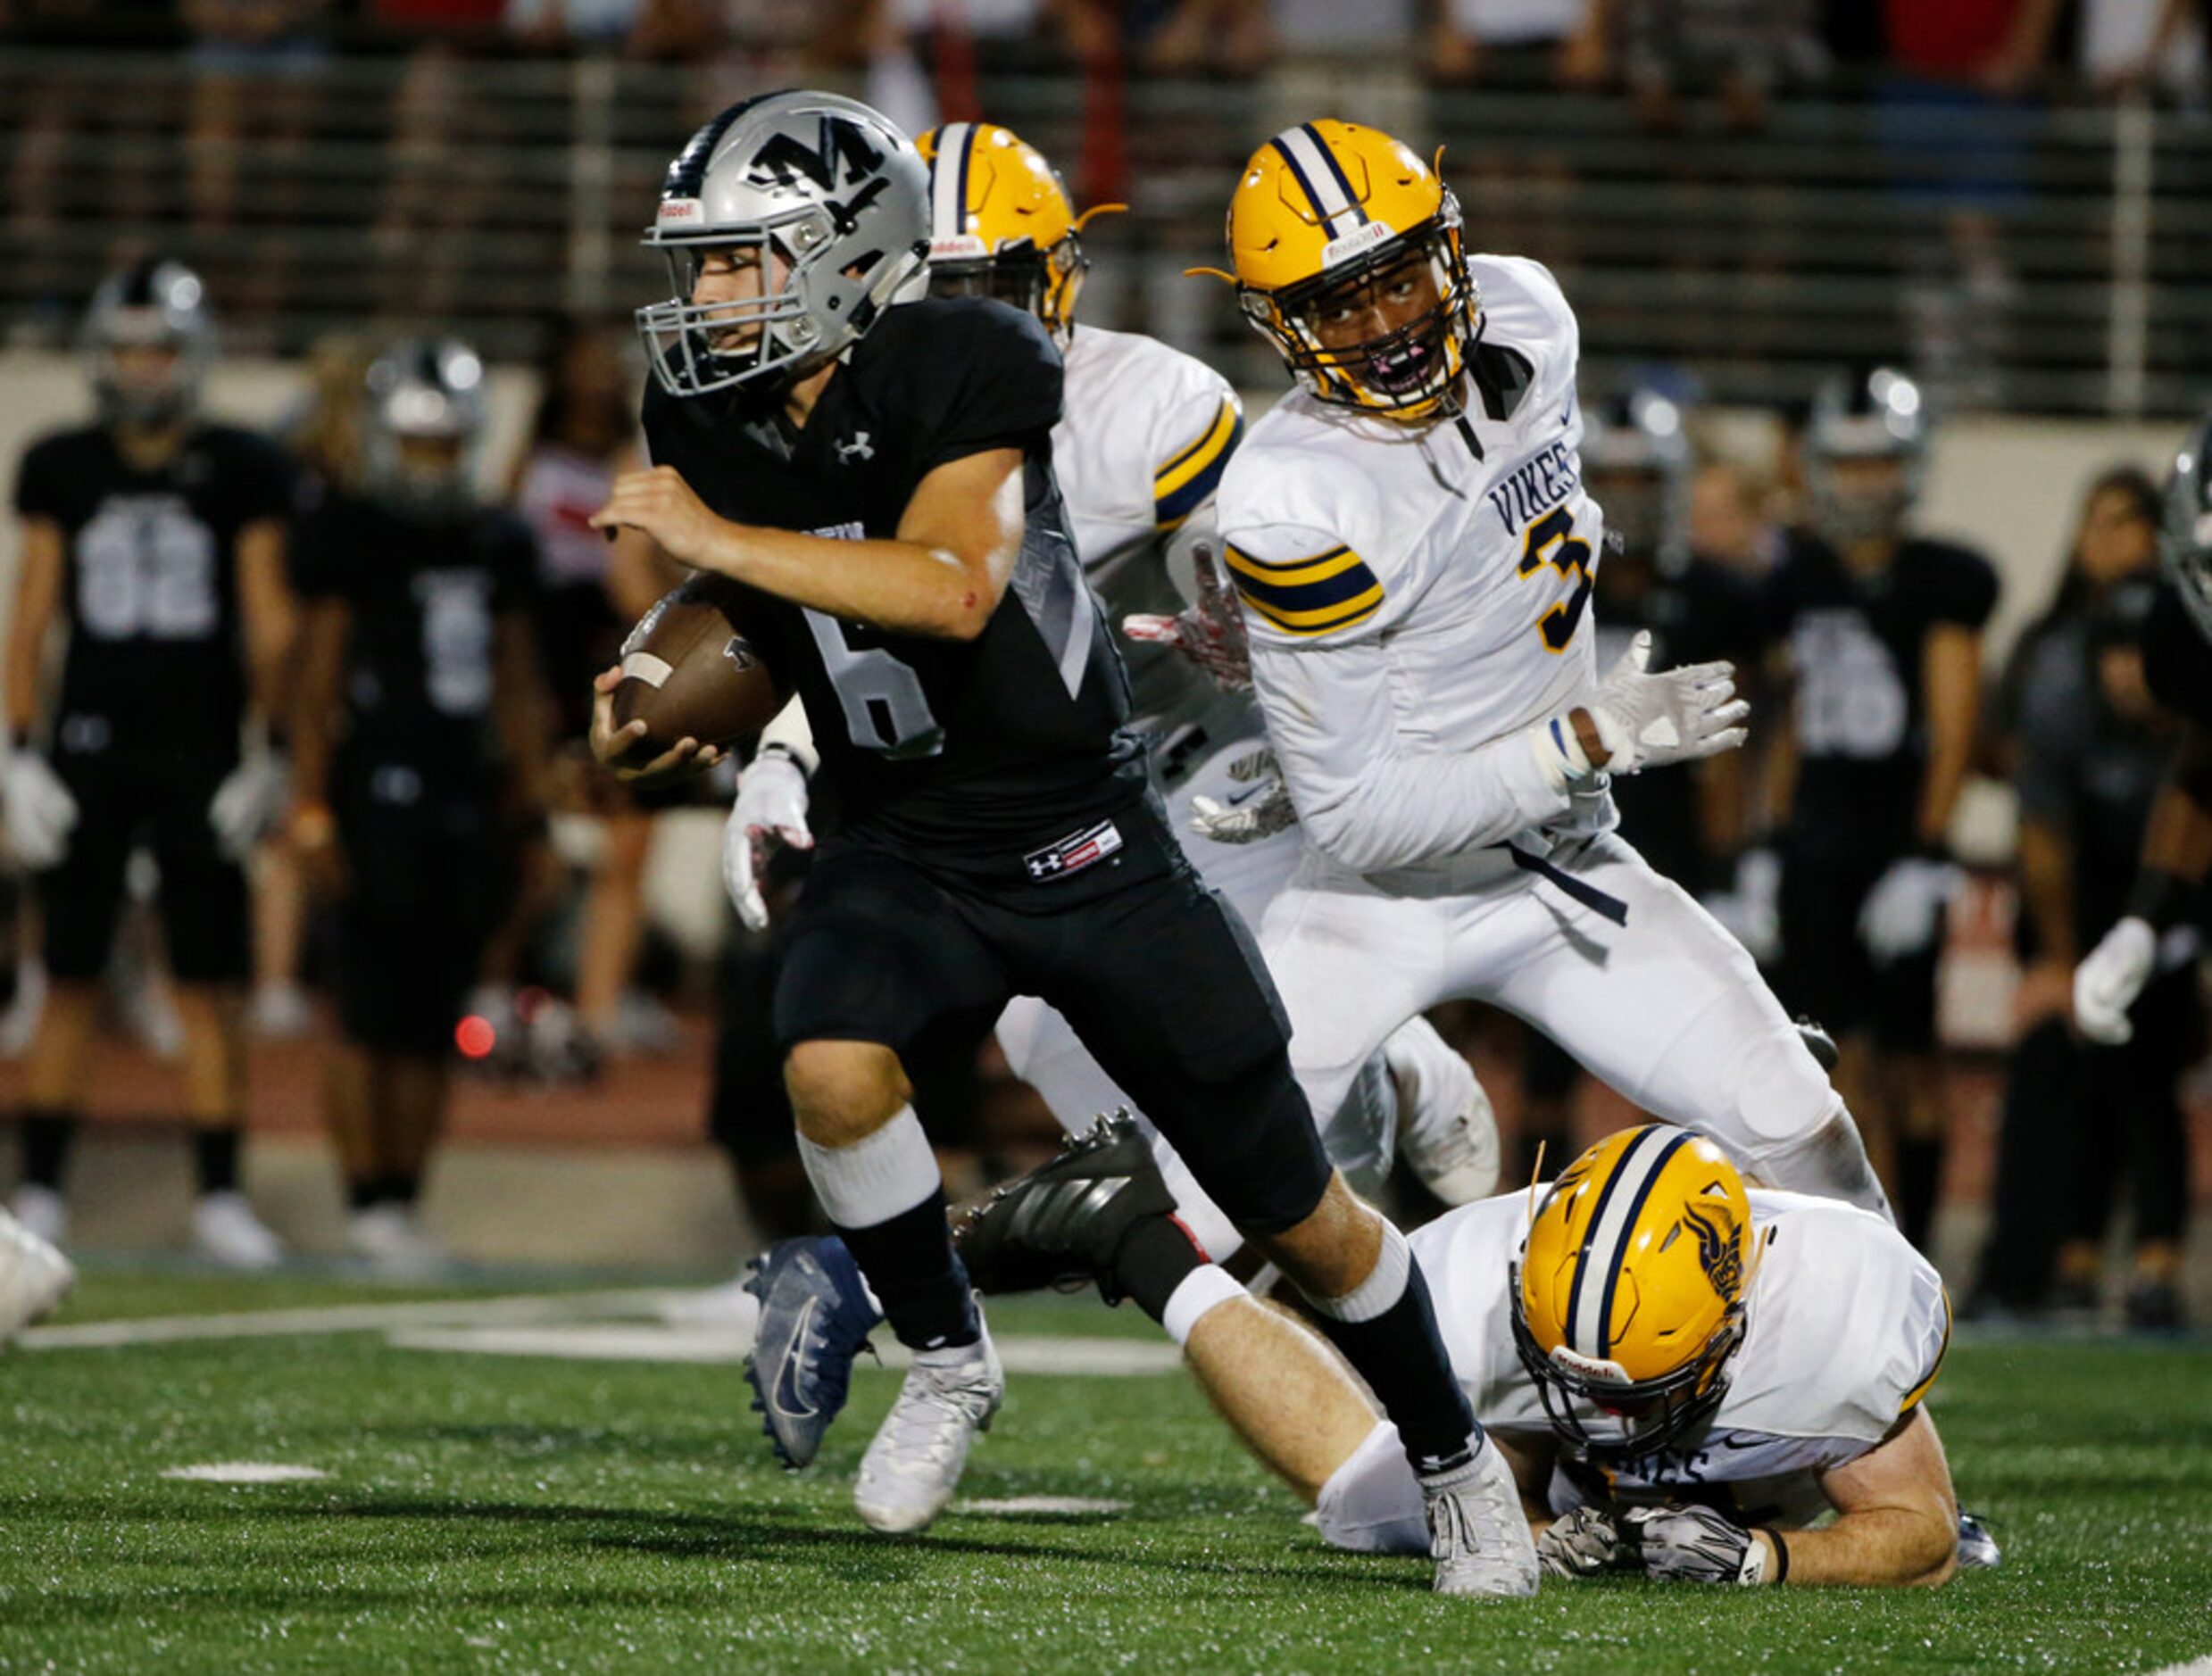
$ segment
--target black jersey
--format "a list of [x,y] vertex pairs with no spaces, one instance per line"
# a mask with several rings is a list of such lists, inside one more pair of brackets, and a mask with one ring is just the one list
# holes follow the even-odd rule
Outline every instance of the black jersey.
[[195,427],[164,466],[138,471],[123,460],[109,431],[93,427],[55,434],[34,444],[21,460],[15,505],[24,518],[52,519],[63,531],[66,558],[62,602],[69,635],[57,721],[79,751],[162,753],[234,751],[247,694],[236,579],[237,546],[241,531],[256,522],[287,516],[292,500],[293,469],[275,444],[241,428],[206,424]]
[[[1609,668],[1626,651],[1635,632],[1648,630],[1653,638],[1649,667],[1656,670],[1723,659],[1742,661],[1758,643],[1756,589],[1750,583],[1716,563],[1695,558],[1676,573],[1642,572],[1649,579],[1640,586],[1628,585],[1635,569],[1616,558],[1601,568],[1593,610],[1599,668]],[[1610,783],[1623,832],[1659,872],[1696,892],[1713,883],[1701,829],[1698,781],[1686,772],[1617,776]]]
[[1939,624],[1981,629],[1995,607],[1999,585],[1995,570],[1980,554],[1950,543],[1918,539],[1903,542],[1887,568],[1874,574],[1857,574],[1824,542],[1798,532],[1769,581],[1766,612],[1769,630],[1785,640],[1797,686],[1797,742],[1800,761],[1791,825],[1794,842],[1814,848],[1851,850],[1908,846],[1913,839],[1927,748],[1922,677],[1925,641]]
[[2167,709],[2205,728],[2212,728],[2212,644],[2170,583],[2162,585],[2143,630],[2144,675],[2153,694]]
[[801,430],[769,407],[671,397],[649,382],[643,420],[653,460],[675,467],[705,503],[732,520],[852,540],[893,537],[919,482],[938,466],[991,449],[1024,450],[1027,534],[1010,585],[981,635],[970,643],[884,632],[740,589],[749,630],[778,677],[802,695],[820,753],[823,826],[903,851],[919,864],[979,880],[1020,877],[1023,854],[1127,808],[1145,795],[1137,743],[1122,728],[1129,709],[1127,683],[1100,609],[1085,582],[1051,469],[1050,432],[1060,414],[1062,376],[1058,352],[1035,319],[994,301],[923,300],[889,310],[840,364]]
[[302,519],[292,563],[295,585],[304,599],[340,599],[353,609],[345,687],[348,743],[367,760],[406,765],[442,780],[482,775],[499,751],[493,725],[495,625],[501,613],[528,610],[536,571],[536,547],[528,527],[505,510],[488,509],[432,523],[402,517],[367,499],[334,494],[322,497]]

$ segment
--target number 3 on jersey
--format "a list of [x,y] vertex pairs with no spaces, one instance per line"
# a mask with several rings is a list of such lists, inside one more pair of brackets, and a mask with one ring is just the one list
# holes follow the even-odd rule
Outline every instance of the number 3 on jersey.
[[1594,580],[1591,545],[1573,535],[1573,518],[1566,507],[1559,507],[1528,527],[1518,571],[1525,578],[1549,564],[1564,577],[1577,578],[1570,598],[1547,610],[1536,626],[1549,651],[1562,652],[1571,641],[1589,601]]
[[915,671],[884,648],[852,646],[844,623],[828,615],[808,608],[803,612],[827,674],[838,696],[850,736],[856,746],[899,760],[935,756],[943,749],[943,729],[929,709],[927,695]]

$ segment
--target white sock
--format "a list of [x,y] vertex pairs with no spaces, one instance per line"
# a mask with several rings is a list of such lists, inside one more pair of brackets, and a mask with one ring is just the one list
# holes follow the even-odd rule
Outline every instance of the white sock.
[[1191,1272],[1175,1289],[1164,1307],[1161,1325],[1177,1345],[1185,1347],[1199,1321],[1218,1305],[1250,1295],[1218,1265],[1207,1264]]
[[1322,1298],[1307,1293],[1308,1300],[1317,1312],[1328,1318],[1351,1323],[1375,1320],[1396,1304],[1406,1291],[1411,1270],[1411,1250],[1403,1234],[1386,1219],[1382,1219],[1384,1241],[1374,1269],[1367,1280],[1351,1292],[1337,1298]]
[[824,1147],[800,1134],[798,1147],[805,1171],[819,1202],[834,1224],[842,1228],[865,1228],[885,1223],[919,1205],[943,1184],[934,1152],[911,1106],[906,1106],[878,1129],[848,1147]]

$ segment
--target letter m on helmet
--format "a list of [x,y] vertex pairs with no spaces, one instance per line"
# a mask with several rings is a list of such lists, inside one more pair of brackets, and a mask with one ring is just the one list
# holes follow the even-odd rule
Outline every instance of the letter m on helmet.
[[761,146],[748,172],[754,183],[765,187],[791,187],[803,176],[824,193],[836,189],[842,184],[868,178],[879,165],[883,157],[861,125],[828,112],[819,116],[816,146],[811,150],[788,132],[773,132]]

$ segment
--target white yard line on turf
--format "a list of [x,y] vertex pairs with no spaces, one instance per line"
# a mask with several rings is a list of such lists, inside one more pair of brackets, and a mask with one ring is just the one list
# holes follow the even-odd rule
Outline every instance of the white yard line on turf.
[[2172,1665],[2153,1672],[2149,1672],[2147,1676],[2212,1676],[2212,1655],[2181,1664]]
[[[694,1363],[736,1363],[750,1347],[749,1335],[706,1329],[602,1323],[565,1326],[552,1324],[404,1327],[391,1332],[390,1342],[398,1348],[425,1351],[551,1357],[565,1359]],[[1006,1371],[1016,1374],[1128,1377],[1172,1373],[1179,1366],[1180,1354],[1172,1343],[1127,1340],[1015,1335],[994,1339]],[[911,1354],[894,1342],[882,1346],[884,1365],[895,1368],[910,1365]]]
[[668,1296],[662,1290],[614,1291],[540,1294],[404,1303],[344,1305],[200,1315],[152,1317],[30,1328],[16,1335],[15,1345],[28,1350],[106,1348],[190,1340],[372,1332],[420,1325],[518,1323],[649,1311]]

